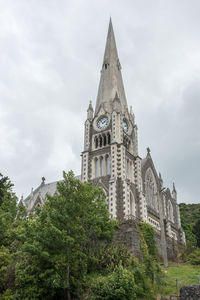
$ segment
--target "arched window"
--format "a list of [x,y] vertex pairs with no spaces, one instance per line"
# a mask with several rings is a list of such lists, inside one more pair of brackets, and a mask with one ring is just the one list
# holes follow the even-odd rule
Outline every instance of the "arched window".
[[99,170],[98,166],[99,162],[98,163],[98,158],[95,158],[95,177],[98,177],[98,168]]
[[108,133],[107,136],[108,144],[110,144],[111,138],[110,137],[110,133]]
[[105,158],[106,162],[106,174],[109,175],[110,173],[110,156],[108,155],[107,154]]
[[130,174],[129,165],[129,160],[127,158],[127,178],[129,178],[129,172]]
[[105,147],[106,145],[106,135],[104,133],[103,138],[103,143]]
[[158,205],[157,196],[158,198],[157,191],[157,187],[155,178],[153,173],[151,169],[150,168],[146,171],[145,178],[145,194],[147,205],[148,205],[155,210],[158,211]]
[[104,158],[102,157],[100,157],[100,176],[104,176]]
[[133,195],[131,191],[130,194],[130,215],[136,216],[135,205],[135,200]]
[[102,141],[102,136],[100,134],[99,139],[99,146],[102,147],[103,139]]
[[95,137],[95,148],[98,148],[98,139],[99,138]]

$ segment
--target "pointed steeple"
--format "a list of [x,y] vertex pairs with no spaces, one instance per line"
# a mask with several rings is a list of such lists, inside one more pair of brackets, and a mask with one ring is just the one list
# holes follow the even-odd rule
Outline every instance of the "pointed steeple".
[[108,32],[105,50],[103,63],[101,72],[101,76],[99,86],[96,105],[95,114],[97,113],[101,105],[106,112],[112,112],[112,102],[115,97],[116,92],[120,100],[122,112],[125,112],[127,109],[127,103],[123,83],[121,72],[121,67],[118,56],[116,45],[113,28],[111,18],[110,20]]

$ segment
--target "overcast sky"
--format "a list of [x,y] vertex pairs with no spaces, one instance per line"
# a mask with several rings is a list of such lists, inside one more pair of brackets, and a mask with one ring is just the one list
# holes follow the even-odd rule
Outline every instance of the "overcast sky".
[[95,105],[110,14],[112,18],[128,104],[133,106],[138,127],[139,153],[142,158],[146,155],[146,147],[149,146],[156,169],[161,172],[165,185],[171,188],[174,180],[178,193],[178,202],[199,203],[200,159],[200,6],[200,0],[120,0],[0,0],[0,172],[8,176],[15,185],[14,189],[19,197],[23,193],[26,198],[32,187],[36,188],[41,182],[41,177],[45,176],[48,183],[62,178],[62,170],[71,170],[80,175],[81,160],[80,155],[83,148],[84,123],[89,100]]

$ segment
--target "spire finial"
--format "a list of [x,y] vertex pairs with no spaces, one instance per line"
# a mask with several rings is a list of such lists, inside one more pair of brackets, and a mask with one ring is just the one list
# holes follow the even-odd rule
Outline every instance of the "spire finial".
[[150,151],[151,152],[149,147],[147,147],[147,155],[151,156],[150,155]]

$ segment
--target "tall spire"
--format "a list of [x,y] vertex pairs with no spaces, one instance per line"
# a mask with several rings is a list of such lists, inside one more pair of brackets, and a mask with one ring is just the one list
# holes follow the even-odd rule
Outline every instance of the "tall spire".
[[103,63],[101,72],[101,76],[99,86],[96,104],[95,114],[97,113],[101,105],[102,105],[106,112],[112,112],[112,102],[115,97],[116,92],[120,100],[123,113],[127,108],[127,103],[123,83],[121,72],[121,67],[118,56],[116,45],[113,28],[111,19],[110,19],[108,32],[105,50]]

